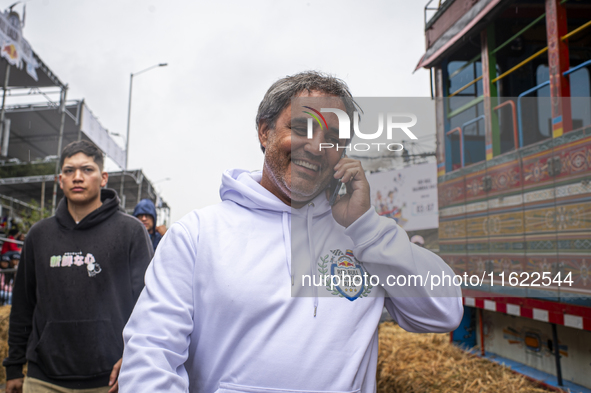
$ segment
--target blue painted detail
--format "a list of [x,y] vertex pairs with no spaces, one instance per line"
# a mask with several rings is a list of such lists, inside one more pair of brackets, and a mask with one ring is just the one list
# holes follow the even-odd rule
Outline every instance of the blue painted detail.
[[541,88],[549,85],[551,81],[547,81],[528,90],[527,90],[519,95],[517,101],[517,109],[518,125],[519,143],[519,147],[524,147],[523,138],[523,131],[521,111],[521,98],[538,90]]
[[531,288],[527,288],[527,297],[550,301],[555,302],[559,302],[560,300],[558,291],[545,290],[541,289],[533,288],[529,287]]
[[445,169],[446,173],[452,172],[452,156],[451,158],[452,151],[451,142],[451,138],[447,138],[446,134],[450,129],[450,121],[447,115],[450,111],[449,106],[449,97],[448,84],[449,80],[448,67],[448,60],[449,59],[445,58],[441,65],[443,85],[443,112],[445,115],[443,116],[444,122],[444,136],[445,144],[444,148],[445,160]]
[[586,66],[591,64],[591,60],[587,60],[581,64],[568,70],[563,73],[564,76],[566,76]]
[[[496,294],[500,294],[508,296],[517,297],[527,297],[527,291],[525,288],[513,287],[507,285],[507,281],[505,281],[505,286],[497,285],[490,287],[490,292]],[[504,279],[507,280],[507,278]]]
[[561,292],[560,295],[560,302],[570,304],[588,307],[591,307],[591,298],[588,296],[583,296]]
[[485,149],[484,142],[480,140],[464,140],[464,152],[465,158],[464,165],[469,165],[480,162],[485,161],[486,156],[485,154],[486,150]]
[[[519,373],[535,379],[552,386],[559,387],[555,376],[551,374],[541,371],[512,360],[502,357],[490,352],[485,352],[485,358],[486,358],[494,362],[505,366]],[[575,384],[563,378],[563,385],[559,388],[567,388],[574,393],[591,393],[591,389]]]
[[457,329],[453,332],[452,341],[457,344],[467,349],[476,346],[476,333],[475,310],[474,308],[465,306],[464,309],[464,314],[461,322]]
[[[461,127],[462,130],[461,135],[463,150],[462,152],[461,150],[461,159],[462,167],[466,166],[465,165],[465,151],[469,150],[474,152],[476,156],[479,154],[475,153],[479,150],[478,149],[474,150],[471,148],[472,149],[467,149],[466,143],[465,142],[464,133],[465,127],[474,123],[476,123],[481,120],[485,120],[485,115],[482,115],[464,123]],[[477,162],[484,160],[485,160],[485,156],[480,160],[472,160],[472,163]]]
[[[524,93],[519,94],[517,101],[518,132],[519,136],[519,147],[523,147],[523,132],[521,112],[521,98],[534,92],[541,88],[549,85],[551,81],[547,81],[543,83],[523,92]],[[578,70],[591,64],[591,59],[583,63],[564,72],[563,75],[566,76]],[[562,117],[558,117],[553,120],[553,125],[561,121],[562,121]]]

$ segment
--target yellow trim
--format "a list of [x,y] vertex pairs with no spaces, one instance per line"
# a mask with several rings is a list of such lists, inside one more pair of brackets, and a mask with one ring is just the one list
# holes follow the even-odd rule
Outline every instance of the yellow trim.
[[588,22],[578,28],[567,34],[561,38],[563,41],[567,39],[573,35],[586,28],[590,26],[591,26],[591,21]]
[[453,93],[448,96],[448,97],[452,97],[456,95],[467,88],[481,80],[484,77],[482,76],[481,76],[477,78],[464,86],[457,90]]
[[508,75],[537,57],[548,51],[548,47],[544,48],[528,58],[518,64],[496,78],[491,81],[491,83],[494,83]]
[[[517,69],[544,53],[548,50],[548,46],[544,48],[528,58],[512,68],[491,81],[491,83],[494,83],[515,71]],[[590,26],[591,26],[591,21],[590,21],[561,37],[562,42],[575,34]]]

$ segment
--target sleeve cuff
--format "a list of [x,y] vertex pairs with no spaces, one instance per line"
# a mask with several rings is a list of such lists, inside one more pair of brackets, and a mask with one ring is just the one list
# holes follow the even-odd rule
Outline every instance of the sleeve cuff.
[[22,371],[23,366],[21,365],[12,365],[6,367],[6,380],[10,380],[15,379],[22,378],[25,376],[24,375]]

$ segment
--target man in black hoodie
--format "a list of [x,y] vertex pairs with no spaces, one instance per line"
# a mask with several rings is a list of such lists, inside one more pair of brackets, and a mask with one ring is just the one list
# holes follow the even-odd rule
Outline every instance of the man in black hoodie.
[[[59,179],[64,195],[54,217],[42,220],[32,227],[25,241],[15,283],[9,330],[9,355],[4,361],[7,377],[6,393],[35,392],[68,392],[80,390],[87,392],[114,392],[118,391],[117,380],[123,349],[122,330],[144,285],[144,273],[153,255],[153,247],[143,226],[137,219],[120,211],[118,195],[112,189],[100,189],[107,184],[108,175],[103,169],[103,154],[95,145],[85,140],[69,144],[63,149],[60,162],[62,170]],[[28,376],[23,380],[22,366],[28,361]]]

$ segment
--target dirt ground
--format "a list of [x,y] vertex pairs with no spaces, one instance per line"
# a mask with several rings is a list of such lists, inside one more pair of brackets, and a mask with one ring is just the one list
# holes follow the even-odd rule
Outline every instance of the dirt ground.
[[398,393],[431,392],[446,393],[467,392],[490,393],[507,392],[518,393],[549,392],[532,382],[502,366],[469,354],[449,342],[449,333],[441,334],[424,334],[408,333],[392,322],[385,322],[379,326],[379,348],[377,378],[378,384],[377,393]]
[[[11,306],[1,306],[0,309],[0,361],[4,360],[8,354],[8,346],[7,342],[8,338],[8,333],[9,319]],[[5,383],[6,375],[4,367],[0,367],[0,382],[1,384]]]

